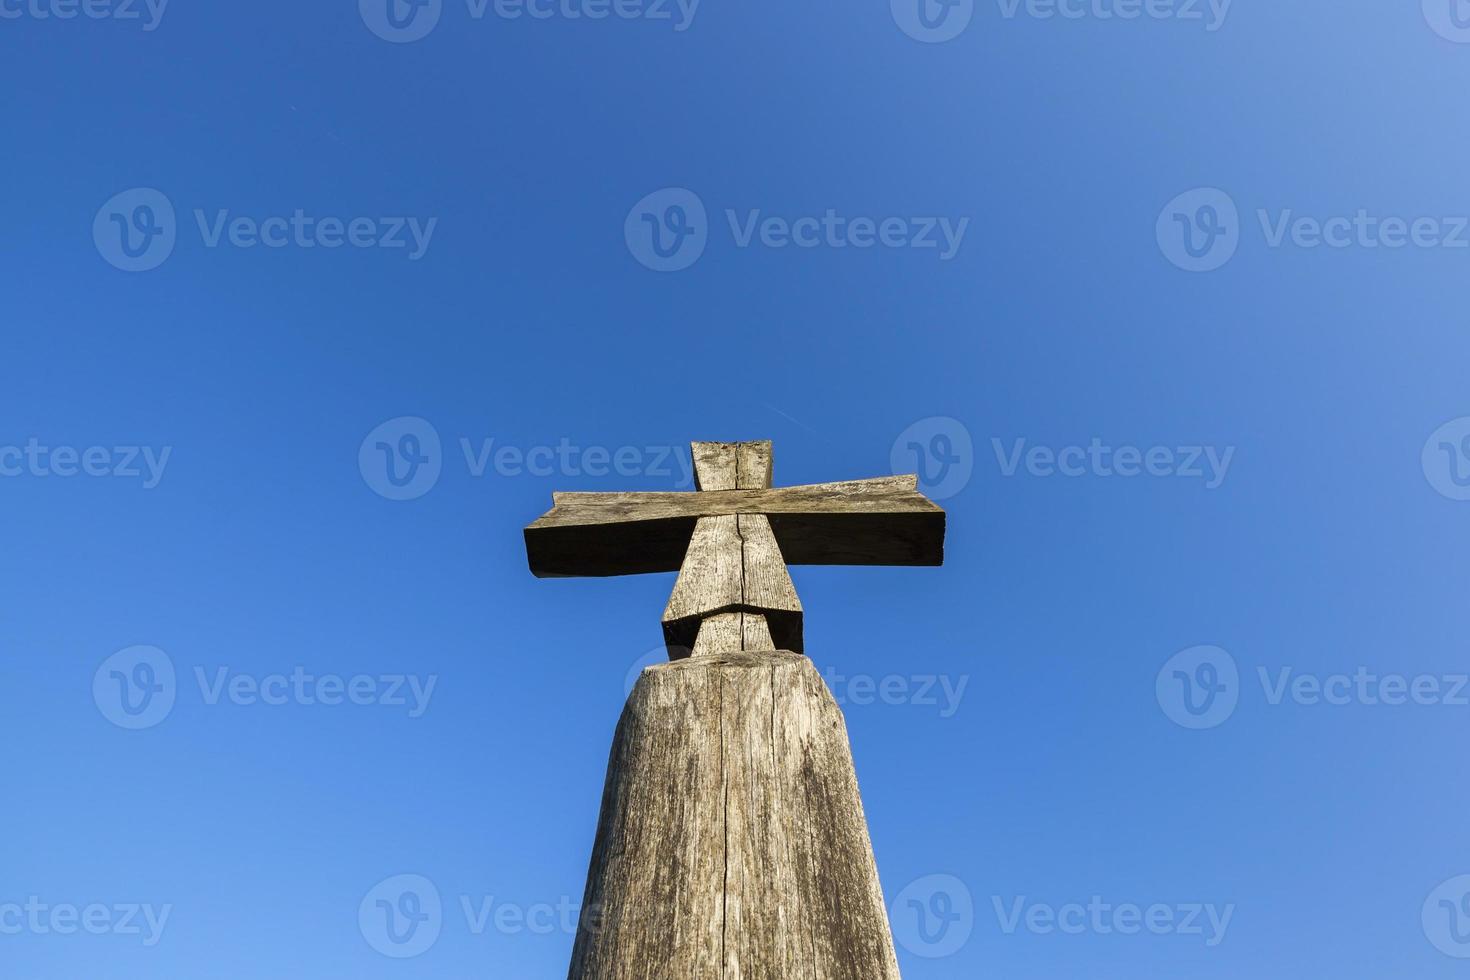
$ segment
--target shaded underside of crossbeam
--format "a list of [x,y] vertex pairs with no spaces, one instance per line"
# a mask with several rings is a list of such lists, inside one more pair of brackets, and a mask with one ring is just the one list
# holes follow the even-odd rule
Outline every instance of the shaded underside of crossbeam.
[[[768,518],[786,564],[933,566],[942,565],[945,513],[939,508],[901,512],[771,513]],[[604,576],[679,571],[698,518],[692,515],[593,524],[544,522],[556,511],[524,530],[530,569],[538,577],[575,576]]]

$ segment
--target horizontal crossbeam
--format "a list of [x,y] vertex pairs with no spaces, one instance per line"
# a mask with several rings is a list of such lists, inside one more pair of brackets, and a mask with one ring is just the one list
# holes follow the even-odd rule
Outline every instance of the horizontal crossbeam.
[[766,514],[786,564],[940,565],[943,559],[945,512],[918,492],[915,475],[770,489],[656,493],[554,493],[554,508],[524,530],[531,571],[538,576],[605,576],[679,570],[697,521],[703,517],[751,514]]

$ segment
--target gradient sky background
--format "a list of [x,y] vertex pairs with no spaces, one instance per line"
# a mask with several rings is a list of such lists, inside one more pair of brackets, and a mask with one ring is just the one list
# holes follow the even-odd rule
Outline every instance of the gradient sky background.
[[[19,979],[564,977],[573,936],[470,928],[459,897],[525,907],[581,898],[608,750],[630,670],[655,647],[672,575],[539,582],[527,573],[520,531],[560,490],[674,489],[676,473],[473,475],[460,441],[519,447],[684,447],[690,439],[773,438],[778,485],[886,474],[900,432],[938,416],[972,440],[970,481],[951,495],[944,569],[796,568],[810,655],[829,672],[967,684],[954,713],[924,702],[846,704],[847,718],[886,897],[951,875],[948,898],[974,905],[973,929],[951,956],[926,957],[906,895],[895,916],[906,978],[1436,978],[1466,970],[1432,890],[1470,869],[1461,758],[1470,706],[1270,703],[1256,673],[1454,675],[1470,670],[1464,627],[1469,506],[1420,454],[1438,426],[1468,415],[1467,248],[1271,248],[1256,215],[1467,216],[1469,44],[1456,43],[1447,6],[1237,0],[1218,31],[1198,19],[1043,19],[982,1],[959,37],[931,45],[907,36],[884,0],[836,6],[706,0],[684,32],[668,21],[474,18],[455,0],[424,39],[399,45],[373,35],[353,2],[170,3],[160,22],[43,19],[7,0],[0,30],[3,298],[0,446],[172,447],[163,478],[0,476],[0,736],[7,746],[0,840],[0,902],[173,906],[161,942],[125,935],[0,934],[0,973]],[[205,247],[194,212],[439,219],[428,250]],[[961,250],[738,247],[724,213],[800,216],[969,218]],[[312,674],[438,677],[422,717],[396,706],[207,703],[194,671],[263,677],[300,668]],[[1060,447],[1235,447],[1226,478],[1005,475],[992,442]],[[1234,906],[1225,938],[1004,930],[994,905],[1087,903]],[[638,263],[623,234],[634,203],[667,186],[691,189],[708,209],[708,248],[687,270],[659,274]],[[438,942],[412,959],[380,956],[359,927],[358,904],[383,880],[406,872],[432,880],[445,905]],[[120,272],[94,244],[93,219],[114,194],[154,187],[177,209],[176,249],[152,272]],[[93,675],[113,653],[142,643],[164,650],[178,672],[173,712],[146,731],[115,726],[93,694]],[[1170,199],[1199,187],[1219,188],[1239,207],[1238,252],[1216,272],[1181,271],[1155,226]],[[1171,656],[1204,643],[1227,650],[1240,672],[1235,713],[1206,731],[1176,725],[1154,687]],[[421,416],[441,438],[439,481],[415,500],[386,500],[359,467],[359,446],[379,424]]]

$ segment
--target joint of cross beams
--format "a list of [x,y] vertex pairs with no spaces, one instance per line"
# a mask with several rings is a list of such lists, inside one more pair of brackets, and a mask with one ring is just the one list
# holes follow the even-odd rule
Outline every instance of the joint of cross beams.
[[663,635],[671,659],[681,659],[696,648],[703,624],[718,616],[740,614],[763,617],[772,645],[762,648],[785,650],[795,653],[804,653],[802,611],[780,610],[741,604],[735,604],[692,616],[663,622]]

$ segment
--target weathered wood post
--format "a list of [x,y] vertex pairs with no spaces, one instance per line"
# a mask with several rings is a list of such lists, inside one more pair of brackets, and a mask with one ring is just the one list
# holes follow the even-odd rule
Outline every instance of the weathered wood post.
[[945,513],[917,492],[914,476],[771,490],[771,444],[694,443],[697,493],[555,494],[553,509],[525,530],[530,566],[538,576],[622,574],[679,569],[679,576],[662,620],[672,662],[646,669],[627,702],[615,736],[586,891],[584,922],[576,937],[570,980],[898,980],[898,968],[842,714],[811,662],[802,655],[802,611],[786,564],[940,564]]

